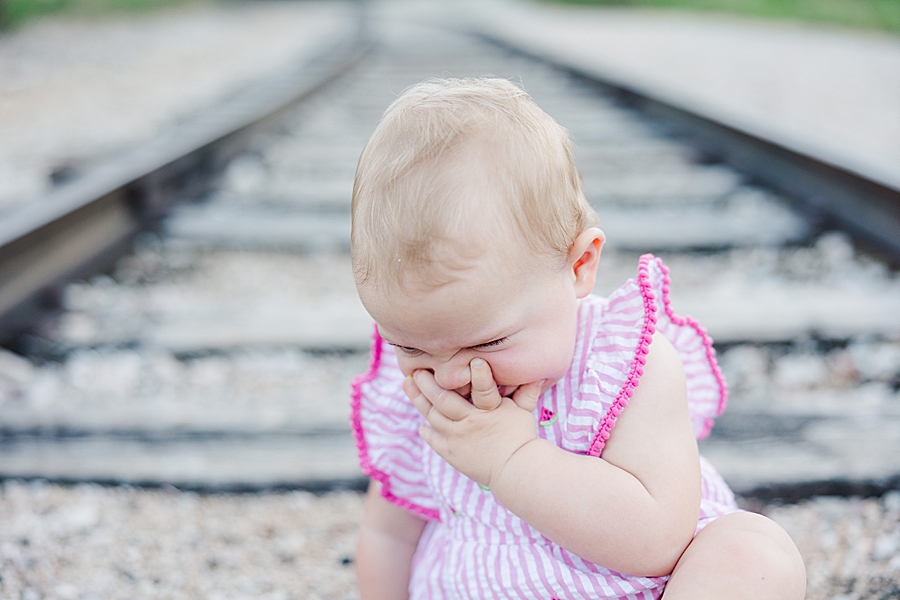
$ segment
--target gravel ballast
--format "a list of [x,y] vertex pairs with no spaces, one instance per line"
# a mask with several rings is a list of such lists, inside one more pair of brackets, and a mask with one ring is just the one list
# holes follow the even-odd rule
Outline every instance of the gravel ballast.
[[356,598],[352,554],[363,499],[357,492],[337,492],[320,498],[308,492],[236,495],[201,495],[169,489],[106,488],[95,485],[65,487],[38,482],[28,483],[9,481],[0,486],[0,594],[1,598],[79,600],[160,598],[173,600],[257,598],[271,600]]
[[[27,600],[50,598],[80,600],[162,598],[170,599],[207,598],[322,599],[345,600],[358,598],[352,561],[363,496],[349,491],[317,496],[307,492],[244,494],[200,494],[175,490],[83,485],[68,487],[41,482],[9,481],[0,485],[0,597]],[[900,597],[900,492],[891,491],[879,499],[820,497],[794,505],[758,505],[745,500],[746,507],[765,513],[786,528],[800,548],[808,570],[808,600],[886,600]]]

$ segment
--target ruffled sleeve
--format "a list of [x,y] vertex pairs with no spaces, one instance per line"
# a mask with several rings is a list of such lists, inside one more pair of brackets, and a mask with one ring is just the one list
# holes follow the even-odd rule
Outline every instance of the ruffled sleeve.
[[423,470],[424,440],[419,436],[418,429],[423,419],[401,389],[403,376],[398,366],[394,349],[381,338],[376,329],[374,333],[370,366],[368,371],[353,380],[351,395],[351,424],[363,473],[369,477],[380,482],[383,496],[389,501],[426,519],[439,519],[438,506],[433,497]]
[[596,456],[600,455],[621,411],[625,408],[640,380],[653,334],[658,331],[672,343],[683,363],[686,378],[689,409],[694,433],[699,440],[708,435],[715,419],[724,409],[727,399],[727,387],[716,360],[712,341],[701,326],[689,317],[676,316],[670,305],[668,269],[660,259],[648,254],[641,257],[637,277],[630,280],[612,294],[598,310],[599,314],[591,326],[589,359],[580,385],[581,391],[594,390],[594,394],[581,394],[582,398],[593,395],[603,411],[587,453]]
[[670,341],[677,351],[682,361],[686,377],[689,408],[695,435],[699,439],[706,438],[713,426],[715,417],[721,415],[727,403],[728,389],[716,359],[712,340],[701,326],[689,316],[677,316],[671,308],[669,293],[670,281],[667,268],[660,259],[646,254],[647,264],[646,283],[657,300],[655,308],[657,317],[656,329]]

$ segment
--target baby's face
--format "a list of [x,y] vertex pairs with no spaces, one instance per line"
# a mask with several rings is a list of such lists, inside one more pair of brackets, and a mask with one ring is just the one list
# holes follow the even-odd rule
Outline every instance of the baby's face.
[[406,376],[419,369],[432,371],[438,384],[468,398],[470,391],[469,362],[478,356],[489,363],[502,395],[510,396],[519,385],[544,380],[543,391],[548,389],[566,373],[572,360],[575,342],[578,301],[571,270],[556,271],[542,264],[513,270],[497,261],[478,259],[468,269],[458,272],[458,279],[438,288],[415,288],[389,295],[365,288],[359,290],[363,303],[378,325],[381,336],[395,347],[400,367]]

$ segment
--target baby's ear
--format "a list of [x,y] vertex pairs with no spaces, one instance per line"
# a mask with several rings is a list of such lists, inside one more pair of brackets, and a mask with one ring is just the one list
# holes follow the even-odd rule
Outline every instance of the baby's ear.
[[569,251],[568,264],[574,275],[576,296],[581,299],[591,293],[594,287],[596,279],[596,273],[602,248],[605,241],[605,235],[599,228],[593,227],[587,229],[577,236]]

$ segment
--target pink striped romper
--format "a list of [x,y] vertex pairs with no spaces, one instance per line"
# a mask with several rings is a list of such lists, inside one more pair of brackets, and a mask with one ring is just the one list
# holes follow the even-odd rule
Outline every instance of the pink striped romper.
[[[410,587],[411,599],[489,599],[494,598],[573,599],[596,598],[639,599],[659,598],[668,577],[649,578],[623,575],[585,561],[555,544],[496,502],[493,495],[451,467],[419,437],[417,430],[423,419],[399,388],[403,379],[393,349],[375,333],[370,370],[353,383],[352,422],[364,474],[381,482],[384,498],[428,520],[414,558]],[[705,436],[724,407],[727,392],[708,336],[693,320],[676,316],[669,307],[667,269],[658,258],[648,255],[641,257],[637,278],[628,281],[607,298],[585,297],[579,309],[579,330],[573,362],[567,375],[542,395],[534,412],[539,419],[538,435],[573,453],[601,456],[606,441],[640,378],[651,335],[658,330],[672,342],[684,363],[693,428],[698,438]],[[702,498],[698,530],[716,518],[738,510],[731,491],[711,465],[701,458]]]

